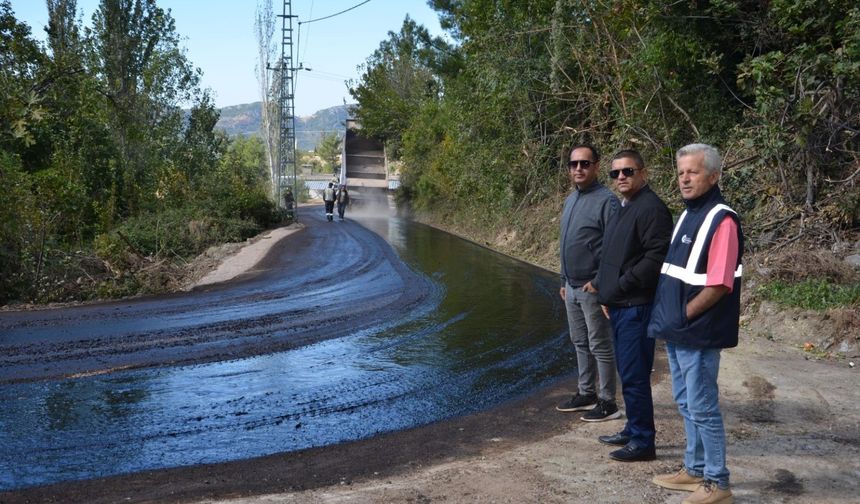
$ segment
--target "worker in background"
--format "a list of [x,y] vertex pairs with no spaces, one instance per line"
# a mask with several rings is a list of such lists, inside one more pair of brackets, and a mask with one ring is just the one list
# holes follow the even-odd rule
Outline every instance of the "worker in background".
[[287,187],[284,194],[284,202],[287,215],[290,218],[294,217],[294,212],[295,200],[294,196],[290,187]]
[[346,185],[341,185],[336,197],[338,214],[340,220],[343,221],[346,208],[349,205],[350,199],[349,193]]
[[328,187],[324,190],[323,194],[323,198],[325,206],[326,217],[329,222],[333,221],[333,217],[334,205],[336,199],[336,195],[335,191],[333,187],[333,183],[329,182]]

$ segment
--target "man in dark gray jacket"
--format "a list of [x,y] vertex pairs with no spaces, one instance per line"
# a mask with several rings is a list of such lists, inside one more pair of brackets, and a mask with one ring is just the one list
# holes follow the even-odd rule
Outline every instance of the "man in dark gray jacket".
[[577,394],[557,406],[558,411],[585,411],[582,421],[601,421],[619,418],[620,413],[615,402],[616,382],[612,327],[601,311],[592,282],[597,272],[601,255],[603,234],[607,223],[620,205],[611,191],[597,181],[599,170],[599,154],[593,146],[579,145],[571,150],[568,165],[568,174],[574,189],[566,199],[561,219],[560,240],[561,280],[560,296],[565,302],[571,340],[576,350],[579,376]]

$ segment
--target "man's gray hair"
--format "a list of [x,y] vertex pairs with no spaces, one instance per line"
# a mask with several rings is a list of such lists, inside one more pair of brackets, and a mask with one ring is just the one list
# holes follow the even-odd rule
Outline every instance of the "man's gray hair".
[[707,144],[695,143],[684,146],[676,152],[676,161],[682,157],[696,154],[702,151],[703,155],[703,163],[708,174],[716,173],[721,174],[722,164],[720,154],[716,148]]

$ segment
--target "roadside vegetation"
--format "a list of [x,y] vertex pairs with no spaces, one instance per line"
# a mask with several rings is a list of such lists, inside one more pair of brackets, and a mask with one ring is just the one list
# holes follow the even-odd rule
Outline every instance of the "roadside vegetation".
[[0,302],[52,302],[162,291],[174,287],[183,263],[216,243],[246,239],[281,219],[274,203],[263,141],[255,138],[229,138],[213,129],[219,117],[208,91],[199,87],[200,72],[186,57],[170,13],[158,7],[155,0],[103,0],[94,15],[91,28],[84,28],[77,14],[75,0],[47,0],[50,18],[45,44],[36,41],[30,27],[16,20],[8,0],[0,1],[0,259]]
[[329,133],[321,136],[315,149],[310,151],[305,151],[301,149],[297,149],[297,158],[301,167],[310,167],[310,174],[319,174],[334,175],[338,173],[340,168],[341,142],[340,136],[336,133]]
[[[543,0],[508,2],[432,0],[449,38],[434,37],[409,18],[366,59],[361,78],[350,84],[364,132],[384,140],[402,175],[398,198],[423,219],[550,268],[557,267],[557,216],[568,186],[562,156],[573,141],[595,143],[606,156],[621,148],[636,147],[648,161],[652,186],[677,213],[682,206],[674,182],[673,154],[683,144],[698,141],[716,144],[725,155],[724,194],[742,216],[750,257],[779,252],[827,251],[837,259],[857,250],[860,216],[860,6],[850,0],[807,0],[686,2]],[[152,0],[102,0],[89,29],[76,16],[76,0],[47,0],[50,14],[47,42],[37,43],[29,27],[15,19],[8,1],[0,0],[0,259],[0,303],[73,300],[167,290],[183,263],[213,244],[248,237],[280,220],[272,193],[273,116],[263,121],[261,139],[230,139],[213,129],[219,115],[207,91],[199,87],[199,72],[184,55],[171,15]],[[857,305],[855,276],[823,277],[802,258],[792,267],[810,271],[811,278],[770,278],[767,265],[749,270],[762,276],[761,295],[784,299],[824,297],[817,292],[848,289],[833,302]],[[261,61],[273,50],[274,16],[257,19]],[[277,87],[260,63],[262,96]],[[331,163],[323,154],[319,169]]]
[[678,215],[682,207],[674,176],[674,152],[689,142],[716,144],[724,155],[723,193],[742,217],[749,257],[765,258],[773,252],[798,254],[790,267],[804,276],[774,278],[767,267],[747,269],[750,277],[759,277],[759,293],[782,303],[819,309],[840,305],[858,306],[856,267],[831,278],[807,260],[811,250],[837,260],[857,251],[860,208],[860,7],[855,1],[780,0],[769,2],[718,1],[694,2],[539,0],[528,2],[506,2],[432,0],[451,39],[436,38],[407,17],[399,33],[392,33],[366,61],[361,78],[350,85],[358,104],[355,113],[366,133],[384,139],[390,152],[402,160],[400,197],[419,217],[550,268],[557,266],[558,213],[568,188],[564,156],[572,142],[587,142],[600,147],[605,157],[622,148],[638,148],[649,163],[651,185]]
[[835,284],[827,280],[806,280],[795,284],[782,281],[769,282],[760,288],[760,294],[766,299],[774,301],[781,305],[786,306],[817,310],[826,310],[826,309],[852,305],[860,301],[860,284],[847,285]]
[[781,307],[823,312],[853,307],[859,316],[860,310],[856,310],[860,305],[860,271],[843,261],[827,250],[803,250],[796,248],[788,251],[774,250],[757,254],[752,264],[758,276],[758,285],[754,288],[753,297],[761,300],[774,302]]

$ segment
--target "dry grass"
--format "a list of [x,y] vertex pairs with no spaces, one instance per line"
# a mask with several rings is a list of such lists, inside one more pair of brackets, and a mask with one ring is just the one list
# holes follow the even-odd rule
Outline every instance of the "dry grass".
[[799,243],[790,247],[775,251],[765,251],[752,254],[746,258],[744,262],[751,266],[751,270],[765,276],[767,280],[780,280],[788,282],[799,282],[812,279],[818,280],[825,279],[837,284],[849,284],[860,280],[860,275],[855,268],[828,250],[817,248],[809,244]]

